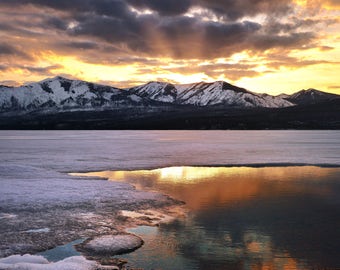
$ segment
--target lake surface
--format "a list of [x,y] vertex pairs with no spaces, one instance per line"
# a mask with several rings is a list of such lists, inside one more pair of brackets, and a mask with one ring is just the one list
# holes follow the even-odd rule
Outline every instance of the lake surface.
[[332,131],[296,131],[292,130],[276,131],[265,130],[256,131],[180,131],[170,130],[172,131],[0,131],[0,163],[19,164],[65,172],[96,171],[108,169],[115,170],[124,170],[167,167],[173,166],[212,165],[280,164],[335,164],[340,166],[340,130]]
[[152,170],[122,171],[108,171],[89,173],[84,175],[104,177],[116,181],[126,181],[141,189],[158,190],[184,202],[189,210],[188,217],[157,227],[140,226],[129,231],[141,236],[145,240],[145,244],[141,249],[121,257],[129,260],[129,266],[147,269],[305,269],[339,269],[340,265],[339,251],[340,245],[340,168],[324,168],[313,166],[289,166],[284,167],[170,167]]
[[[12,208],[15,217],[28,207],[39,216],[44,211],[60,205],[57,211],[66,211],[70,205],[82,206],[91,201],[95,207],[97,202],[111,200],[117,193],[107,181],[97,181],[93,189],[93,181],[78,180],[66,173],[73,172],[106,171],[99,174],[120,181],[126,181],[140,188],[160,191],[185,202],[189,212],[188,217],[160,227],[139,227],[131,230],[147,241],[141,249],[122,257],[129,259],[130,265],[147,269],[340,269],[339,236],[340,131],[266,131],[0,131],[0,207],[7,216]],[[35,228],[51,227],[51,235],[54,231],[51,222],[42,223]],[[125,200],[133,200],[124,193],[116,196]],[[10,226],[14,234],[20,227]],[[291,166],[301,164],[314,166]],[[46,217],[50,216],[47,210]]]

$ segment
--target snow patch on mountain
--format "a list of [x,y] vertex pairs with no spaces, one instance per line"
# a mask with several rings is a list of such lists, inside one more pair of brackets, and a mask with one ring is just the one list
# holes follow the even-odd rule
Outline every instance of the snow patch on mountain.
[[174,85],[168,83],[158,82],[150,82],[144,85],[131,88],[128,91],[141,97],[146,98],[157,101],[170,103],[174,103],[176,100],[177,94],[177,90]]

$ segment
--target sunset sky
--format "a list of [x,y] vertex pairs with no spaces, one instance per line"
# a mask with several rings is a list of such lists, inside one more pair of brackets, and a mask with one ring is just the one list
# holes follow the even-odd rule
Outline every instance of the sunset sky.
[[124,0],[0,0],[0,84],[11,85],[18,85],[40,80],[58,75],[122,87],[127,87],[157,80],[178,83],[224,80],[256,92],[265,92],[270,94],[291,93],[302,89],[311,88],[340,94],[340,0]]

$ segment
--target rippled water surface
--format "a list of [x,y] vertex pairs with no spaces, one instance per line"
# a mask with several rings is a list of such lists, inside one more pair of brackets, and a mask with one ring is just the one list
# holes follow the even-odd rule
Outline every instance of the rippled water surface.
[[110,179],[129,182],[138,188],[156,190],[160,191],[185,202],[190,214],[187,217],[159,227],[142,226],[130,230],[145,239],[145,244],[141,249],[122,257],[128,259],[130,266],[148,269],[317,269],[340,269],[339,251],[340,247],[340,168],[324,168],[312,166],[293,166],[291,167],[171,167],[152,170],[126,171],[110,171],[87,173],[87,175],[105,177]]

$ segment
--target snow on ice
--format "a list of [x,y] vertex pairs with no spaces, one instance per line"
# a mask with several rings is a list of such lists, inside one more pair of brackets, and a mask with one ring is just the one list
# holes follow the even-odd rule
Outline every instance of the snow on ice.
[[70,257],[58,262],[51,263],[43,257],[34,255],[25,254],[24,256],[18,255],[14,255],[4,258],[0,259],[0,269],[11,270],[66,270],[64,269],[71,270],[94,270],[98,265],[96,262],[87,260],[82,256],[78,256]]

